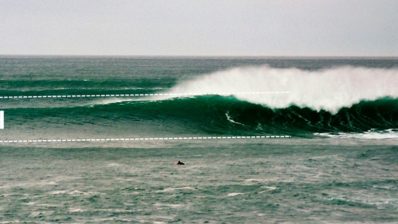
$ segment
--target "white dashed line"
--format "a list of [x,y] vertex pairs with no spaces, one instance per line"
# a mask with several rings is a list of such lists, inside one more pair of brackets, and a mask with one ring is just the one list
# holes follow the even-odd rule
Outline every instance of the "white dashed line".
[[96,98],[119,97],[138,97],[161,96],[171,96],[175,97],[182,96],[188,96],[211,95],[261,95],[284,94],[288,94],[288,91],[259,91],[255,92],[239,92],[229,93],[225,92],[217,93],[218,92],[212,93],[145,93],[123,94],[79,94],[57,95],[33,95],[15,96],[17,95],[11,96],[0,96],[0,99],[33,99],[56,98]]
[[0,143],[44,143],[63,142],[61,143],[68,142],[106,142],[129,141],[165,141],[182,140],[186,141],[197,140],[218,140],[225,139],[229,140],[238,139],[259,139],[288,138],[292,137],[288,135],[260,135],[258,136],[203,136],[181,137],[143,137],[137,138],[139,137],[125,138],[85,138],[63,139],[18,139],[4,140],[0,140]]

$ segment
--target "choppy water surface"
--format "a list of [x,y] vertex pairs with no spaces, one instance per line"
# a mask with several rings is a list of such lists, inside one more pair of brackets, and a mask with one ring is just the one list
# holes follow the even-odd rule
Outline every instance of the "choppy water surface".
[[[189,223],[301,223],[396,222],[398,218],[398,147],[392,143],[383,141],[369,143],[362,140],[304,140],[291,139],[287,140],[225,141],[218,143],[207,141],[180,144],[163,143],[159,145],[147,144],[145,148],[100,148],[96,147],[80,148],[22,148],[0,147],[0,219],[4,223],[24,222],[63,223],[109,222],[122,223],[140,222],[147,223],[168,223],[172,222]],[[181,167],[174,164],[179,159],[187,164]]]

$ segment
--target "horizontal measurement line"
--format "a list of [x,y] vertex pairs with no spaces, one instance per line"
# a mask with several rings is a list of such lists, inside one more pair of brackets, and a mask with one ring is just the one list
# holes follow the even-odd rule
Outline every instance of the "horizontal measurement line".
[[233,95],[237,94],[242,95],[256,95],[279,94],[288,94],[288,91],[268,91],[264,92],[250,92],[220,93],[145,93],[123,94],[76,94],[54,95],[23,95],[19,96],[15,95],[9,96],[0,96],[0,99],[33,99],[54,98],[93,98],[116,97],[137,97],[160,96],[184,96],[207,95]]
[[259,136],[206,136],[184,137],[144,137],[122,138],[85,138],[63,139],[34,139],[0,140],[0,143],[49,143],[58,142],[56,143],[63,142],[104,142],[127,141],[157,141],[180,140],[209,140],[232,139],[263,139],[286,138],[292,138],[288,135],[261,135]]

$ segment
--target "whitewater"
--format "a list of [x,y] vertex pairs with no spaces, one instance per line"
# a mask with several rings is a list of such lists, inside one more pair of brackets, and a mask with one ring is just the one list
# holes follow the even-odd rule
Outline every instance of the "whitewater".
[[[347,66],[330,68],[310,71],[296,68],[273,68],[266,65],[261,66],[239,67],[215,72],[188,80],[178,84],[169,90],[167,94],[193,93],[197,95],[215,94],[218,95],[233,95],[239,99],[273,108],[286,108],[293,105],[301,107],[307,107],[318,111],[322,110],[326,110],[332,113],[337,113],[342,107],[349,107],[363,100],[374,100],[384,97],[398,98],[398,68],[384,69]],[[272,93],[270,94],[238,94],[247,92]],[[283,94],[271,94],[274,92]]]

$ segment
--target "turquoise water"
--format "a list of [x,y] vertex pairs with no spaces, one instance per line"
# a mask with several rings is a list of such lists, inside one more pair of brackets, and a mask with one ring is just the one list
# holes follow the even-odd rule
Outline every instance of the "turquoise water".
[[[0,109],[5,111],[5,129],[0,131],[0,223],[396,223],[398,219],[398,59],[389,59],[211,58],[43,57],[13,57],[1,56],[0,61]],[[205,136],[290,135],[289,139],[240,139],[133,141],[18,143],[6,143],[7,140],[46,140],[103,138],[180,137]],[[159,94],[178,94],[171,96],[55,98],[9,98],[16,96],[37,96],[83,94]],[[283,91],[287,94],[246,94],[250,92]],[[186,162],[185,166],[174,165],[179,160]],[[177,95],[182,93],[195,93],[189,96]]]

